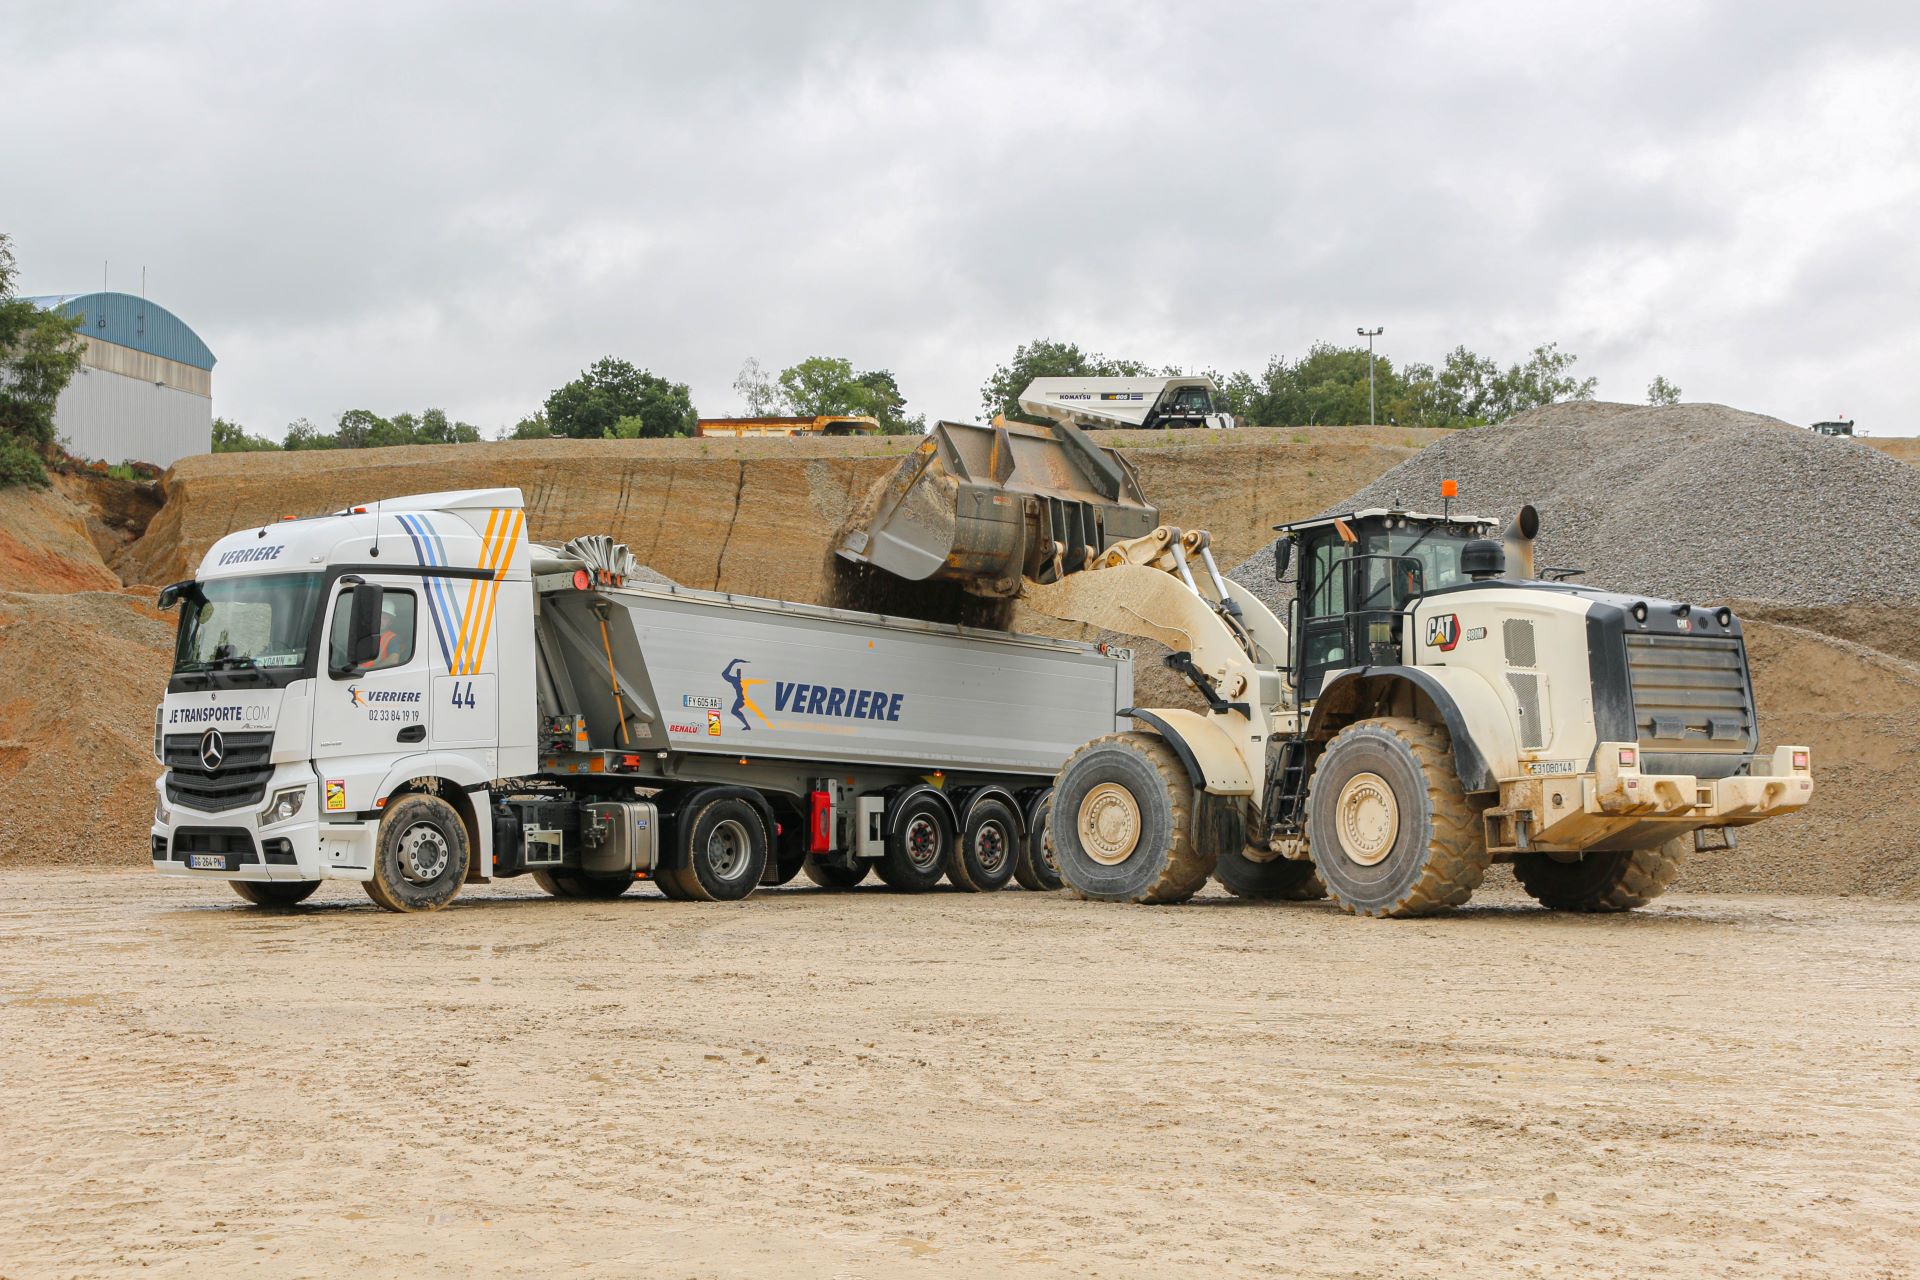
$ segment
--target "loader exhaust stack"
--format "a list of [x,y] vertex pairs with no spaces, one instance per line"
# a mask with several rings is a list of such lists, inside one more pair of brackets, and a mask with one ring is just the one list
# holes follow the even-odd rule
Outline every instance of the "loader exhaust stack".
[[836,547],[840,556],[855,563],[871,564],[905,580],[952,580],[976,595],[1005,598],[1017,595],[1025,578],[1047,583],[1084,568],[1112,543],[1148,533],[1158,525],[1158,510],[1146,502],[1131,467],[1115,453],[1095,445],[1081,430],[1067,423],[1036,425],[999,420],[991,426],[939,422],[873,495]]

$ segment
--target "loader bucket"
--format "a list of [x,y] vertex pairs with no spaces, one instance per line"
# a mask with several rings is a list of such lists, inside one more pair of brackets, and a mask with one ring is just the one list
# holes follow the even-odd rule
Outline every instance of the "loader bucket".
[[1063,423],[1036,425],[1000,420],[991,426],[940,422],[874,493],[839,541],[838,555],[910,580],[941,579],[957,582],[976,595],[1003,597],[1018,595],[1023,578],[1046,582],[1078,570],[1114,542],[1148,533],[1158,524],[1158,511],[1145,501],[1131,467],[1115,453],[1094,444],[1079,428]]

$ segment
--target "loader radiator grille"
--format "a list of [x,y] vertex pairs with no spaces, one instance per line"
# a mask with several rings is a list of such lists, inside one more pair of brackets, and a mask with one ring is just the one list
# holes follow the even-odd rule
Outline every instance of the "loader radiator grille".
[[200,756],[202,734],[170,734],[164,739],[163,750],[167,767],[166,792],[170,803],[201,812],[221,812],[256,805],[262,800],[273,769],[270,761],[272,732],[234,733],[223,735],[224,753],[218,768],[207,770]]
[[1520,744],[1523,749],[1540,749],[1546,745],[1546,728],[1543,717],[1540,693],[1540,677],[1532,673],[1510,672],[1505,676],[1514,694],[1517,708]]
[[1630,634],[1626,641],[1633,710],[1638,740],[1642,746],[1665,751],[1752,751],[1757,744],[1757,726],[1742,640],[1736,637],[1708,637]]
[[1510,618],[1503,621],[1503,638],[1507,664],[1512,667],[1533,668],[1536,664],[1535,629],[1532,620]]

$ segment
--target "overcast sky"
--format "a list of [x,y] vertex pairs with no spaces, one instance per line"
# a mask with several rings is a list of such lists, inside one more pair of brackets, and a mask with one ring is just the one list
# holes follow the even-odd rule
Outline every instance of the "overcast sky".
[[1920,7],[1910,3],[1102,3],[598,4],[53,4],[0,0],[0,229],[13,235],[25,292],[71,291],[140,288],[191,324],[216,352],[215,411],[277,438],[289,420],[440,406],[492,433],[602,354],[617,354],[691,386],[703,414],[737,411],[732,380],[749,355],[772,370],[814,353],[895,370],[914,412],[972,420],[986,374],[1020,342],[1045,335],[1157,363],[1238,369],[1382,324],[1387,355],[1434,361],[1458,343],[1507,362],[1549,339],[1578,354],[1604,398],[1639,401],[1657,372],[1686,392],[1803,423],[1843,411],[1880,435],[1920,432]]

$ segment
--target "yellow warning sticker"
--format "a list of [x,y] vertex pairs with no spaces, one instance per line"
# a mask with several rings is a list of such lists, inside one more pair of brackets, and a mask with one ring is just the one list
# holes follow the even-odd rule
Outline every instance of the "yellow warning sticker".
[[329,779],[325,781],[325,810],[334,812],[345,811],[347,806],[344,780]]
[[709,736],[717,737],[722,736],[722,724],[721,713],[717,710],[708,710],[707,715],[707,732]]

